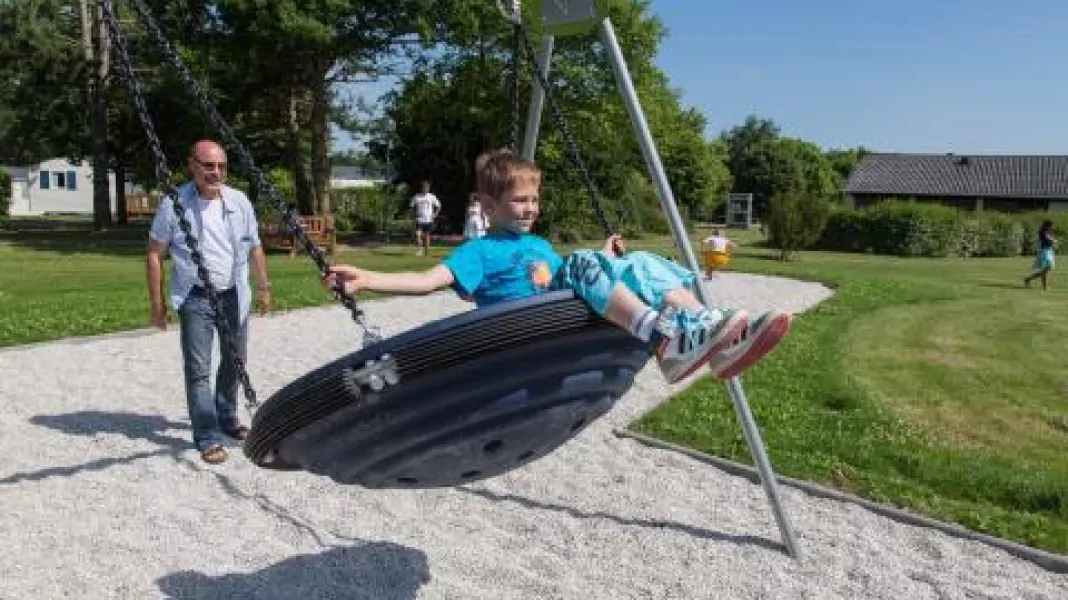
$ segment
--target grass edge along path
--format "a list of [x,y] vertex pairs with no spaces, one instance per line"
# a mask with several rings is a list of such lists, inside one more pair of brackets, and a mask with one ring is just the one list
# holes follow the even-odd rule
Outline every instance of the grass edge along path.
[[[762,270],[823,283],[836,290],[830,298],[802,314],[781,346],[743,379],[750,404],[776,474],[829,486],[878,503],[903,509],[1050,552],[1068,555],[1068,519],[1065,515],[1068,492],[1068,467],[1022,463],[987,451],[958,449],[939,441],[935,435],[903,420],[877,402],[848,375],[845,334],[853,320],[892,305],[956,301],[960,296],[954,285],[885,277],[830,277],[813,270],[768,266]],[[753,464],[723,381],[706,377],[629,425],[630,431],[749,465]]]

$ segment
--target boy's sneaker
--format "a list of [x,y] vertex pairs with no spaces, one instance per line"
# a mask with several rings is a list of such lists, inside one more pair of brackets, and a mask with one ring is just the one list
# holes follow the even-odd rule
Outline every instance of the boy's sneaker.
[[779,310],[775,310],[765,313],[751,322],[743,329],[742,334],[735,344],[712,357],[709,361],[709,367],[718,378],[729,379],[740,374],[773,349],[787,335],[792,323],[792,314]]
[[717,354],[729,349],[745,332],[749,316],[744,310],[722,310],[722,318],[715,320],[709,312],[703,310],[699,313],[669,310],[662,314],[657,328],[662,335],[656,353],[661,370],[669,383],[675,383],[687,377]]

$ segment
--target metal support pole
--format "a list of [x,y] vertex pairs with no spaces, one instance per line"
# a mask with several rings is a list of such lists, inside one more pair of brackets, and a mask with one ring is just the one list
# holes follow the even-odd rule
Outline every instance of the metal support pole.
[[[700,274],[702,270],[697,262],[660,159],[649,129],[610,19],[606,17],[601,23],[600,30],[602,41],[606,47],[623,100],[632,121],[646,165],[655,184],[658,197],[674,234],[676,246],[682,254],[688,268],[698,275],[695,287],[700,301],[707,306],[712,303]],[[759,471],[764,489],[772,506],[782,536],[791,556],[797,559],[800,554],[795,534],[781,504],[777,487],[777,481],[769,463],[760,434],[750,411],[739,378],[729,379],[728,387],[737,415],[742,425],[751,454]]]
[[[536,81],[532,87],[531,102],[528,108],[528,112],[521,152],[521,156],[527,160],[534,160],[544,103],[545,91]],[[554,35],[544,35],[541,39],[537,56],[538,68],[547,82],[550,64],[554,43]]]

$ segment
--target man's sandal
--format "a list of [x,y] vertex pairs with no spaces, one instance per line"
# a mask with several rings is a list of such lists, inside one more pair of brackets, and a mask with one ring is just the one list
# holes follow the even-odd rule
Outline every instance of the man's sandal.
[[227,458],[227,453],[224,447],[220,445],[214,445],[201,451],[201,457],[206,463],[213,464],[218,464],[224,462]]

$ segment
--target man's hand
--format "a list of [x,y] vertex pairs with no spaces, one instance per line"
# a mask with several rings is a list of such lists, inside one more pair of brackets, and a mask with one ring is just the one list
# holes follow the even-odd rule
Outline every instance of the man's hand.
[[261,286],[256,289],[255,299],[259,315],[263,316],[267,313],[270,307],[271,299],[270,288]]
[[611,258],[618,258],[626,252],[625,248],[622,243],[620,234],[611,234],[606,240],[602,249],[605,254]]
[[161,303],[155,304],[155,303],[150,306],[150,321],[151,325],[161,330],[166,330],[168,325],[167,316],[167,309],[165,304]]

